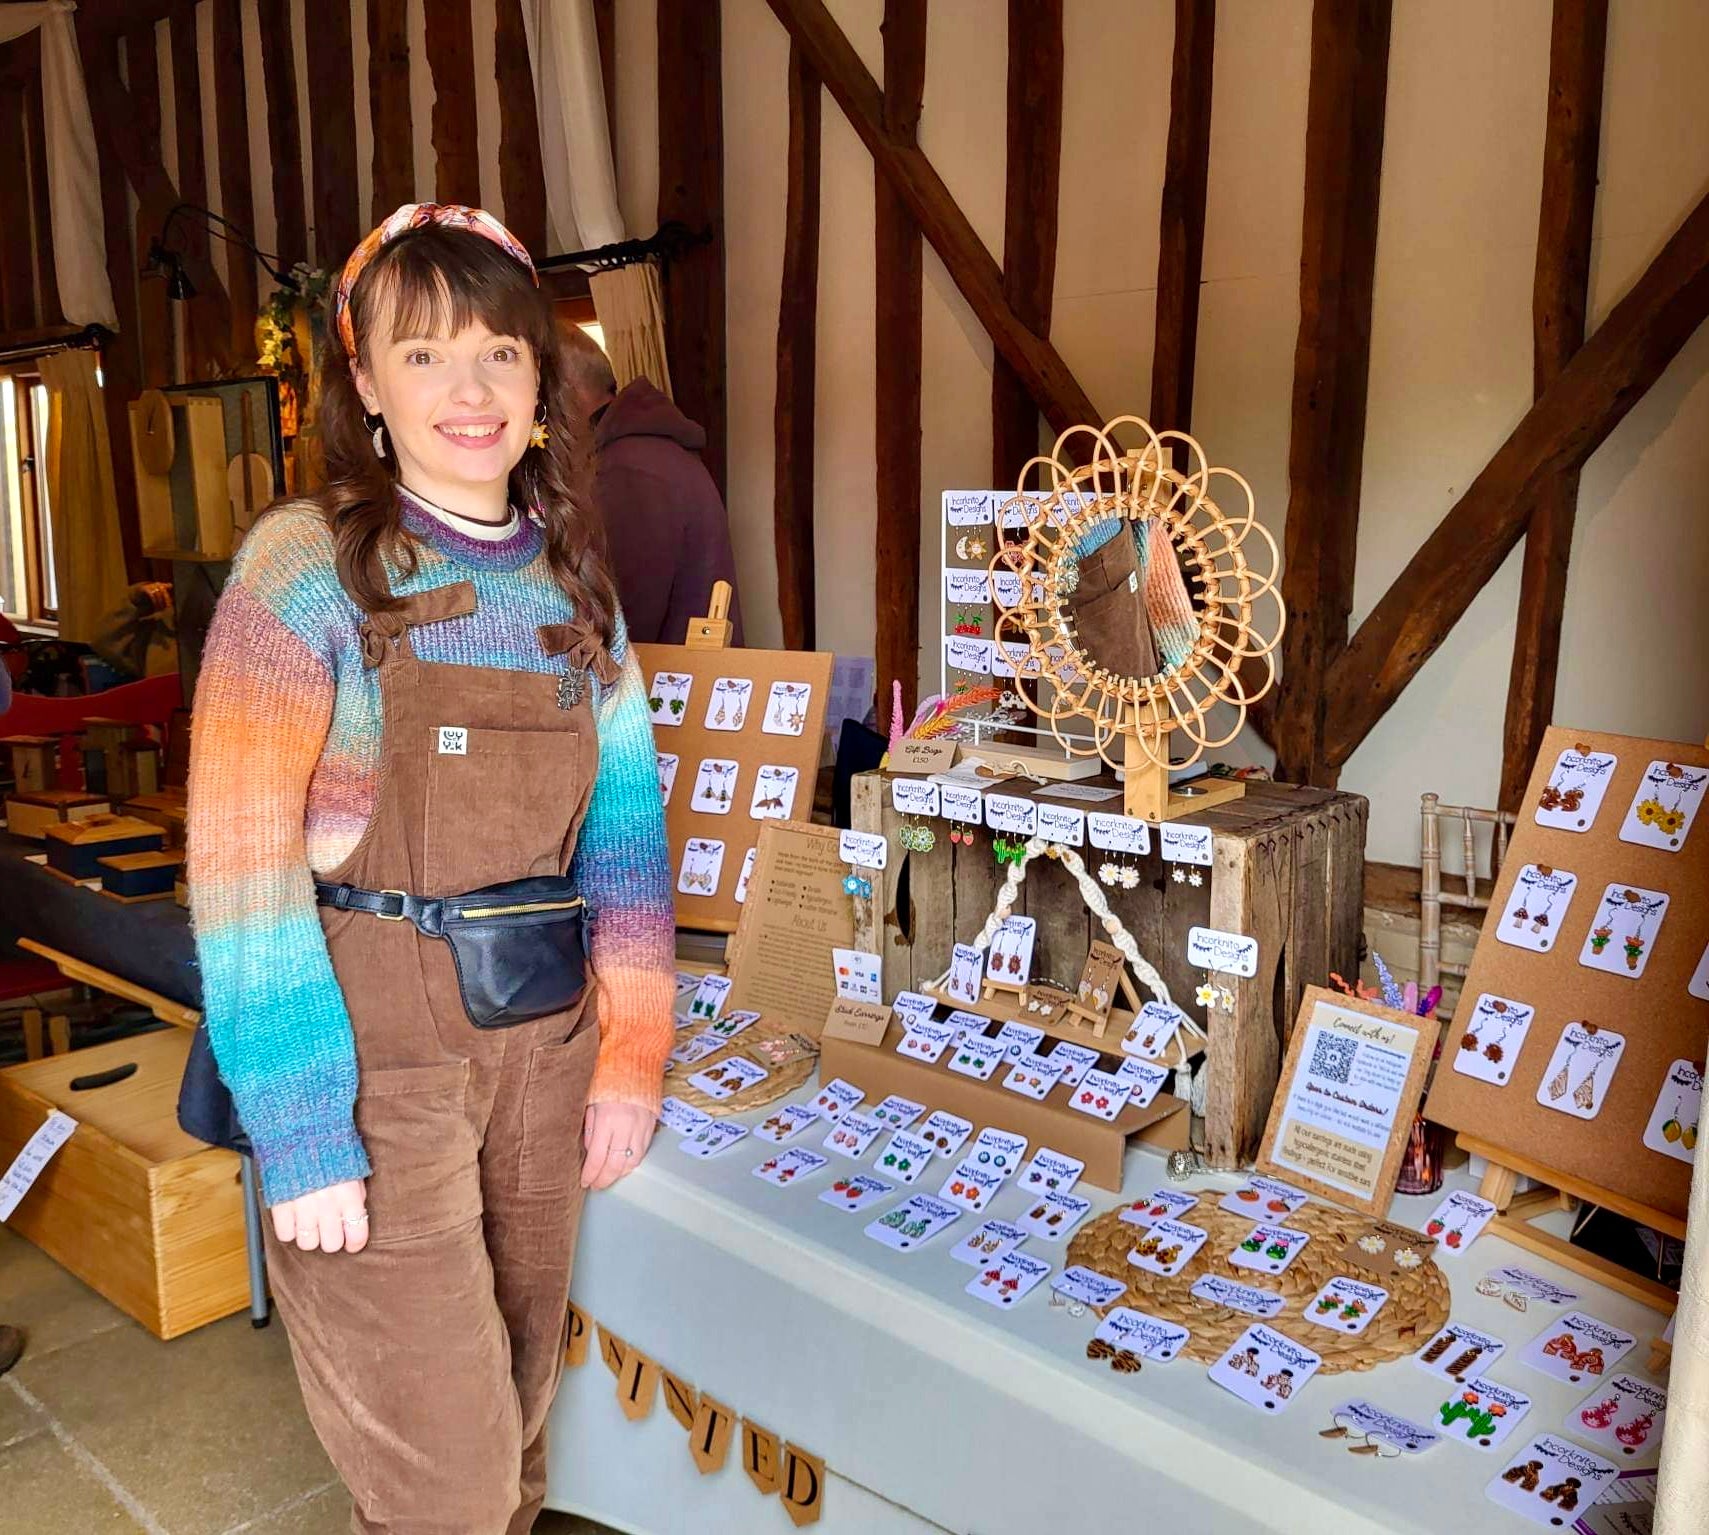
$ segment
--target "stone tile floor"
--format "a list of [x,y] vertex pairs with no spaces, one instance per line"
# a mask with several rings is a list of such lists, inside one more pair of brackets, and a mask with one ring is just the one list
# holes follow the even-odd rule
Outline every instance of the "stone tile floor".
[[[24,1328],[28,1342],[22,1361],[0,1380],[0,1535],[92,1535],[96,1532],[143,1532],[152,1535],[346,1535],[350,1504],[306,1422],[280,1323],[256,1331],[241,1314],[163,1344],[22,1239],[0,1227],[0,1321]],[[537,1522],[534,1535],[600,1535],[605,1528],[572,1516],[547,1513]]]

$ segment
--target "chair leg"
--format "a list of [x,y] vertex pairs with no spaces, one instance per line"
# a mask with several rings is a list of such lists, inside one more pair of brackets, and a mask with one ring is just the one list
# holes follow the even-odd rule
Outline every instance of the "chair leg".
[[40,1009],[30,1008],[22,1011],[21,1017],[26,1061],[32,1061],[40,1059],[43,1053],[43,1015]]
[[59,1055],[69,1054],[71,1049],[70,1036],[70,1019],[63,1015],[54,1015],[48,1021],[48,1027],[53,1053]]

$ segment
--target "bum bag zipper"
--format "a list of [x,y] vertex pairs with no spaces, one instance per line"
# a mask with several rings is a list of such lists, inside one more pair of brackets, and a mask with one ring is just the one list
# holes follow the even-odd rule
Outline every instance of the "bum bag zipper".
[[494,907],[466,908],[454,913],[458,918],[469,919],[490,918],[580,908],[586,903],[580,896],[565,901],[528,903]]

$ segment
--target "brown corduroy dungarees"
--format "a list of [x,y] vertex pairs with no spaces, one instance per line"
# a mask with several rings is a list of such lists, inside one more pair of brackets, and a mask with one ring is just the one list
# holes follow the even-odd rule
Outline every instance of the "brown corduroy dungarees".
[[[561,1372],[570,1272],[581,1205],[582,1119],[598,1046],[592,980],[575,1010],[503,1030],[476,1030],[462,1005],[449,946],[404,922],[322,907],[321,921],[352,1022],[359,1074],[355,1117],[373,1168],[367,1183],[370,1243],[360,1254],[305,1252],[267,1236],[272,1284],[313,1426],[354,1499],[354,1530],[399,1535],[518,1535],[530,1529],[544,1497],[544,1421]],[[432,897],[461,893],[503,880],[566,871],[592,790],[600,752],[588,699],[561,708],[556,675],[422,662],[414,656],[409,628],[474,612],[475,588],[465,581],[405,599],[402,611],[374,616],[364,628],[364,659],[378,669],[385,721],[377,801],[361,842],[327,880]],[[588,635],[564,624],[540,631],[548,653],[586,652]]]

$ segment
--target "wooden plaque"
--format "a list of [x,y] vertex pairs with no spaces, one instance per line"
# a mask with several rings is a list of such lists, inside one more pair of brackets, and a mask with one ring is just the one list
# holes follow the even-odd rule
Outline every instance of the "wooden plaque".
[[[783,819],[810,820],[834,657],[829,652],[795,652],[638,644],[634,647],[652,709],[656,752],[661,756],[660,788],[664,788],[667,756],[676,758],[665,806],[677,923],[679,927],[727,933],[735,931],[742,906],[734,897],[748,856],[768,818],[754,815],[759,774],[768,766],[795,770],[793,801]],[[710,808],[695,808],[695,790],[704,763],[735,763],[717,786],[728,799]],[[709,890],[695,876],[706,867],[705,858],[689,859],[691,842],[723,844]],[[725,718],[718,721],[718,683],[724,679],[751,684],[744,698],[726,697]],[[689,679],[680,709],[670,707],[680,689],[661,685],[661,678]],[[809,690],[796,704],[773,696],[774,686]],[[792,708],[801,715],[797,733],[779,733],[775,720],[790,721]]]
[[1306,988],[1255,1165],[1336,1204],[1384,1217],[1392,1201],[1396,1177],[1423,1093],[1441,1027],[1439,1022],[1314,986]]
[[[1621,839],[1628,813],[1652,793],[1645,781],[1653,763],[1676,765],[1687,782],[1709,771],[1709,748],[1555,726],[1546,733],[1522,803],[1425,1110],[1433,1120],[1580,1182],[1683,1219],[1693,1170],[1689,1146],[1677,1135],[1662,1141],[1674,1149],[1662,1152],[1645,1136],[1662,1094],[1689,1098],[1667,1087],[1676,1063],[1703,1064],[1709,1027],[1709,807],[1702,805],[1674,849]],[[1544,1102],[1563,1031],[1582,1020],[1622,1037],[1622,1050],[1587,1119],[1571,1112],[1588,1050],[1554,1108]],[[1577,884],[1552,923],[1552,940],[1546,952],[1516,946],[1510,899],[1526,869],[1543,866],[1573,874]],[[1505,1082],[1481,1079],[1460,1069],[1463,1041],[1474,1029],[1483,997],[1534,1009],[1517,1051],[1506,1036]],[[1621,954],[1631,924],[1622,922],[1602,950],[1611,964],[1597,967],[1581,960],[1601,924],[1609,888],[1666,894],[1667,910],[1646,930],[1644,951],[1629,970]],[[1556,773],[1564,754],[1616,758],[1591,814],[1588,796],[1577,814],[1564,810],[1582,775]],[[1497,1032],[1482,1026],[1470,1053],[1480,1057]],[[1656,797],[1667,811],[1679,795],[1665,789]],[[1530,933],[1534,912],[1519,933]]]

